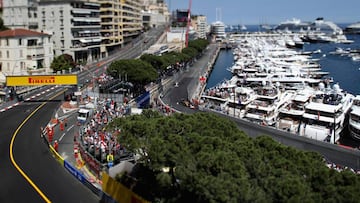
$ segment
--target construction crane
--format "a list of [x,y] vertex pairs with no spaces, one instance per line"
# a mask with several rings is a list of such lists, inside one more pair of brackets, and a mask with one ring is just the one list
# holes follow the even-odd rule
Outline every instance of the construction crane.
[[192,0],[189,0],[188,14],[187,19],[186,31],[185,40],[185,47],[188,47],[189,36],[189,32],[191,19],[191,10]]

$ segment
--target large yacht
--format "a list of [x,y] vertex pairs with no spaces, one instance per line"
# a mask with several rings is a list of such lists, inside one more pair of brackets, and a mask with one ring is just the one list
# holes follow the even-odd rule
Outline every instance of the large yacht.
[[303,34],[302,39],[308,42],[322,42],[322,43],[326,42],[345,43],[351,43],[351,41],[347,39],[343,32],[343,30],[337,25],[334,22],[326,20],[321,17],[315,19],[315,21],[311,22],[303,22],[298,19],[289,20],[281,23],[273,29],[279,31],[288,32],[301,33]]
[[332,89],[329,87],[325,88],[325,84],[319,83],[319,89],[305,106],[305,112],[303,115],[303,122],[300,127],[299,132],[300,135],[303,136],[318,140],[332,143],[336,143],[340,139],[340,134],[343,130],[345,126],[346,122],[345,122],[347,113],[348,113],[352,105],[354,96],[348,93],[344,93],[340,88],[338,84],[335,84]]
[[299,19],[293,18],[293,19],[282,22],[278,25],[273,28],[276,30],[280,30],[294,32],[305,32],[305,31],[310,29],[310,23],[308,22],[303,22]]
[[356,23],[351,24],[347,26],[344,30],[345,33],[358,34],[360,34],[360,22],[356,22]]
[[354,100],[351,109],[349,119],[349,130],[351,137],[353,137],[355,139],[360,140],[360,95],[357,95]]
[[287,100],[289,100],[292,96],[290,92],[286,92],[282,93],[279,89],[280,88],[264,81],[262,86],[255,87],[254,90],[256,95],[256,99],[249,103],[246,108],[245,118],[251,121],[264,125],[271,126],[275,125],[279,107],[283,105]]
[[236,85],[234,80],[223,81],[220,85],[209,89],[205,91],[201,97],[208,104],[210,108],[220,111],[227,114],[230,114],[236,117],[243,118],[245,113],[245,109],[248,104],[256,98],[253,88],[240,86]]
[[298,134],[301,122],[302,122],[303,115],[305,112],[305,106],[309,101],[311,97],[314,93],[314,89],[307,86],[302,89],[297,90],[293,97],[289,100],[279,109],[279,113],[277,118],[276,127],[278,129],[285,130],[292,133],[297,134]]

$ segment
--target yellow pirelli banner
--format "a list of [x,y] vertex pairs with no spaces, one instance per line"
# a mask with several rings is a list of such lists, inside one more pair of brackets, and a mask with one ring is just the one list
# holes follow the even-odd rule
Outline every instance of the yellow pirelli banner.
[[77,85],[78,82],[77,75],[73,74],[68,74],[70,75],[41,75],[21,76],[6,76],[6,85],[9,86],[29,86],[50,85]]

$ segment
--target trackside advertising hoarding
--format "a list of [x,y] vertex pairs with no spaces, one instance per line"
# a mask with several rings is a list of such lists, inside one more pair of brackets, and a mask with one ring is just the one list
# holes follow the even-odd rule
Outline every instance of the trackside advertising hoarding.
[[29,86],[50,85],[77,85],[78,83],[77,75],[73,74],[68,74],[70,75],[41,75],[21,76],[7,76],[6,79],[6,85],[9,86]]

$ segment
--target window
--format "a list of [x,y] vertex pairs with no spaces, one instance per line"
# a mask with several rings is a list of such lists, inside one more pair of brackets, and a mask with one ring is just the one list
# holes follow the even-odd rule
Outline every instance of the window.
[[23,50],[20,50],[20,57],[23,57]]
[[22,43],[22,39],[20,38],[18,42],[18,46],[19,44],[21,47]]
[[7,58],[10,58],[10,54],[9,51],[6,51]]
[[21,70],[25,70],[25,63],[24,62],[20,62],[20,64]]
[[0,50],[0,58],[2,58],[2,52]]
[[9,46],[9,39],[6,39],[6,46]]

